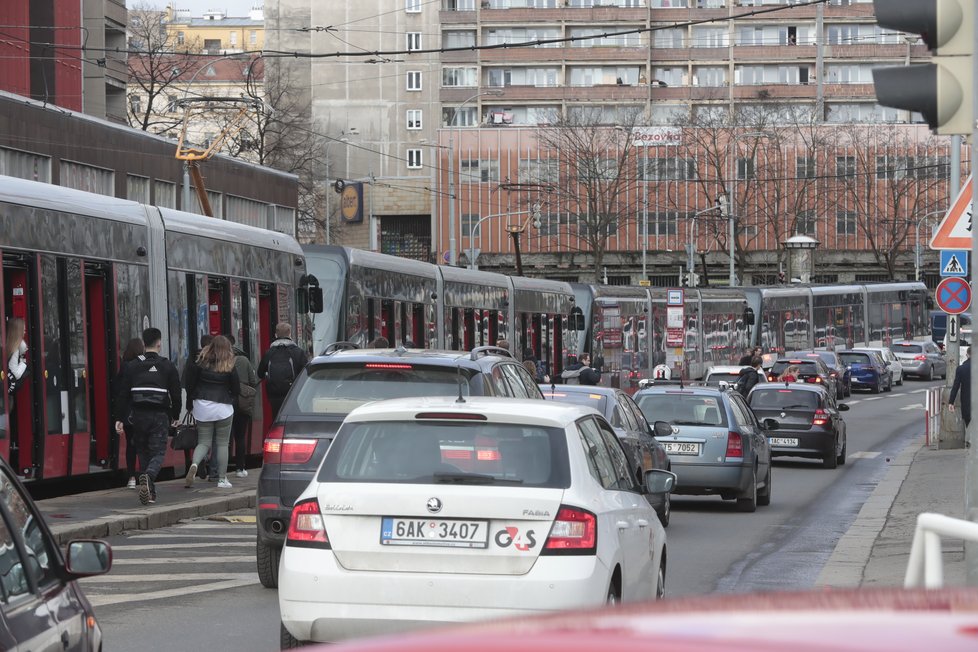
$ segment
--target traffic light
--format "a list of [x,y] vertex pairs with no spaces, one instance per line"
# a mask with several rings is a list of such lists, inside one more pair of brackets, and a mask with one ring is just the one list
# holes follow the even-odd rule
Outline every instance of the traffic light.
[[919,35],[934,54],[933,63],[905,66],[873,68],[873,77],[878,102],[882,105],[921,113],[932,130],[941,135],[970,135],[973,130],[973,72],[975,0],[873,0],[878,24],[883,27]]

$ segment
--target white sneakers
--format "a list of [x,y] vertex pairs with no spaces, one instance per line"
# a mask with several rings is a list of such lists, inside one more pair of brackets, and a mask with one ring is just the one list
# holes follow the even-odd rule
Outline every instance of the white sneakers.
[[137,485],[135,477],[130,477],[130,478],[127,484],[127,488],[131,490],[135,490]]
[[189,468],[185,478],[185,487],[189,488],[193,486],[196,476],[198,468],[198,464],[192,463]]
[[248,471],[244,469],[240,469],[235,472],[236,477],[243,478],[248,476]]
[[225,478],[223,479],[222,479],[218,482],[217,487],[223,489],[227,489],[232,488],[232,486],[230,482]]

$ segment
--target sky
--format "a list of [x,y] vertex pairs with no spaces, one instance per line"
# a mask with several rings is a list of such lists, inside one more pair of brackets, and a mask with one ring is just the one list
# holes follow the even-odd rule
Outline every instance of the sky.
[[[225,11],[228,16],[247,16],[251,8],[256,5],[260,6],[264,4],[263,0],[172,0],[177,9],[189,9],[193,17],[198,17],[208,10],[218,10]],[[149,0],[147,4],[162,9],[170,4],[170,0]],[[127,6],[133,6],[140,3],[133,0],[128,0]]]

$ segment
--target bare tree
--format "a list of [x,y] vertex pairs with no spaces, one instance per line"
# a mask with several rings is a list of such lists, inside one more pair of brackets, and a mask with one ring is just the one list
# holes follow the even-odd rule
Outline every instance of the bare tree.
[[198,50],[196,43],[177,43],[177,37],[167,30],[166,14],[145,4],[141,4],[128,11],[129,49],[139,54],[129,53],[127,61],[130,83],[136,86],[135,92],[130,92],[127,113],[130,126],[146,131],[164,134],[172,131],[180,122],[168,95],[176,93],[182,82],[199,64],[195,55]]
[[550,124],[540,129],[537,136],[541,150],[549,153],[551,160],[558,161],[555,169],[549,169],[543,181],[551,184],[550,209],[571,216],[566,225],[569,248],[592,254],[594,280],[600,283],[605,255],[611,239],[624,232],[629,224],[636,223],[640,205],[635,150],[635,129],[639,112],[623,112],[615,126],[608,125],[600,109],[589,109],[558,117]]
[[833,206],[838,222],[837,231],[845,234],[858,233],[878,264],[893,279],[899,257],[906,252],[908,238],[915,228],[915,216],[926,214],[939,206],[946,194],[949,165],[946,157],[939,157],[936,139],[929,136],[922,143],[906,132],[891,126],[853,124],[839,126],[836,134],[840,145],[848,146],[845,155],[836,161],[835,200]]

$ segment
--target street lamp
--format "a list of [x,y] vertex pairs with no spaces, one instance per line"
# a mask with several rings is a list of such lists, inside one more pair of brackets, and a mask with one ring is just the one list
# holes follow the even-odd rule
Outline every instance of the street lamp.
[[693,278],[695,263],[694,259],[696,248],[696,220],[699,215],[718,210],[720,210],[722,215],[726,199],[725,194],[721,193],[717,196],[716,205],[696,212],[690,217],[691,221],[690,229],[692,236],[688,245],[687,278],[687,283],[688,287],[694,287]]
[[[330,179],[330,173],[331,163],[329,157],[329,152],[331,145],[337,142],[349,143],[349,139],[342,134],[346,133],[341,131],[340,138],[332,138],[326,143],[324,156],[326,168],[326,183],[329,187]],[[331,219],[330,208],[330,188],[327,187],[325,194],[325,244],[331,244],[331,238],[330,223]]]
[[449,213],[449,241],[448,264],[454,266],[456,261],[456,248],[457,244],[455,236],[456,232],[455,225],[455,195],[454,162],[455,151],[454,146],[454,124],[460,110],[469,102],[483,95],[497,96],[502,94],[502,90],[495,89],[477,92],[453,108],[452,116],[448,123],[449,134],[448,187]]
[[915,232],[915,280],[920,281],[920,257],[921,259],[920,236],[919,232],[921,224],[933,216],[946,214],[947,209],[943,209],[941,210],[933,211],[929,212],[922,216],[916,221]]
[[727,199],[725,195],[721,207],[721,213],[729,218],[729,235],[730,243],[729,250],[730,254],[729,267],[729,283],[730,287],[736,286],[735,256],[736,235],[735,220],[738,216],[735,214],[737,209],[737,200],[736,189],[737,173],[736,158],[731,159],[730,154],[731,145],[735,146],[741,138],[774,138],[775,135],[765,132],[749,132],[732,136],[725,146],[729,166],[733,169],[729,177],[731,185],[729,215],[727,211]]
[[469,255],[468,253],[469,262],[468,269],[477,270],[475,250],[473,245],[477,238],[481,238],[481,224],[488,219],[502,216],[531,215],[535,221],[535,225],[538,229],[540,225],[540,211],[541,207],[539,203],[535,203],[531,210],[525,211],[507,212],[492,214],[483,217],[478,220],[471,230],[469,236]]

